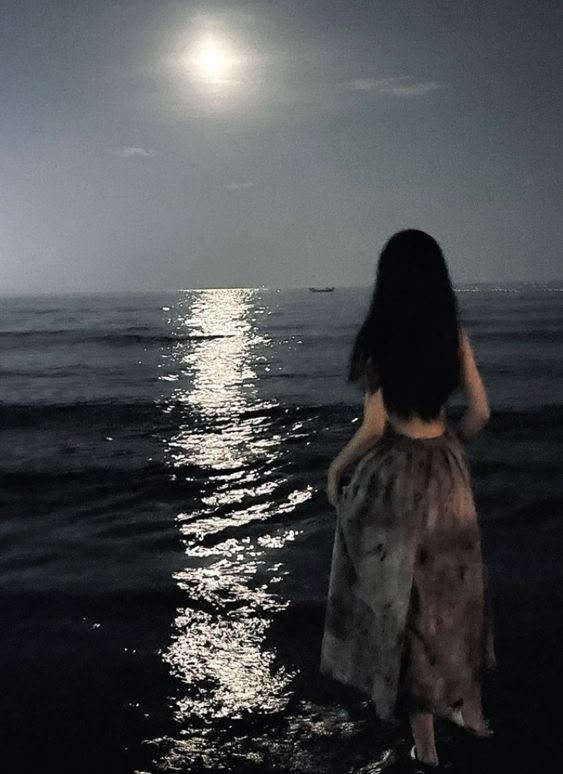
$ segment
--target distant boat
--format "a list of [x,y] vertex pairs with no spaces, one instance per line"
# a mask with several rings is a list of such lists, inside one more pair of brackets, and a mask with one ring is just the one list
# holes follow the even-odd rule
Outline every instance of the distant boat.
[[318,287],[309,287],[310,292],[330,292],[334,291],[335,287],[333,286],[331,287],[326,287],[322,288]]

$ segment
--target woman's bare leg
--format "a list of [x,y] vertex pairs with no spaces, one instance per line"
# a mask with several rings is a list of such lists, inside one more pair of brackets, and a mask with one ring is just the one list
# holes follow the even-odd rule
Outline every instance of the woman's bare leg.
[[409,715],[409,720],[416,748],[416,754],[419,761],[432,764],[438,764],[438,757],[435,744],[434,727],[434,718],[432,713],[417,713]]
[[486,723],[483,714],[481,698],[481,691],[479,683],[475,683],[468,692],[464,700],[461,710],[464,723],[468,727],[477,731],[481,731],[486,729]]

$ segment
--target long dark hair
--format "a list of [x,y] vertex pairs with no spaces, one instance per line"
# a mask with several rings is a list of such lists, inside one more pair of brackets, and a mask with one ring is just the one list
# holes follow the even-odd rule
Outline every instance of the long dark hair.
[[433,238],[423,231],[408,229],[394,234],[385,245],[379,257],[375,286],[367,315],[356,336],[350,357],[348,381],[353,382],[362,379],[367,390],[374,391],[380,387],[386,408],[404,419],[416,415],[425,420],[437,419],[441,407],[458,385],[460,370],[458,305],[441,248]]

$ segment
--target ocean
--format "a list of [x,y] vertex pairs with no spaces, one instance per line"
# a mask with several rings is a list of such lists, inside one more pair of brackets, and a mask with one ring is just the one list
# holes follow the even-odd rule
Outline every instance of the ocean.
[[[320,675],[318,665],[335,518],[325,494],[326,469],[361,420],[361,392],[345,382],[348,353],[369,301],[370,288],[338,288],[331,293],[259,288],[169,291],[154,293],[3,297],[0,304],[1,553],[0,572],[2,771],[7,774],[56,773],[265,772],[310,773],[403,771],[408,729],[378,723],[366,699]],[[497,732],[494,741],[473,741],[451,728],[439,726],[439,747],[452,757],[455,771],[537,771],[537,755],[552,767],[559,755],[559,698],[562,685],[563,547],[561,469],[563,454],[563,311],[561,286],[549,284],[458,287],[461,318],[472,340],[491,403],[492,422],[467,446],[489,570],[499,666],[485,687],[485,708]],[[458,394],[451,401],[450,421],[457,419],[464,403]]]

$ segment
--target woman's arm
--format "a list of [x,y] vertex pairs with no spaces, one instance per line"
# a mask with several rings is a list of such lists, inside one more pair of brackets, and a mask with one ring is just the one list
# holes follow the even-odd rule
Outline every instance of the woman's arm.
[[366,391],[364,395],[364,409],[362,423],[351,439],[343,448],[329,467],[328,497],[334,505],[338,496],[338,482],[343,472],[366,452],[381,436],[384,430],[386,419],[386,413],[382,398],[381,389],[373,393]]
[[474,358],[473,350],[467,334],[461,328],[460,332],[461,366],[461,386],[468,399],[468,407],[459,424],[459,430],[462,436],[467,439],[479,432],[490,419],[490,409],[486,391]]

